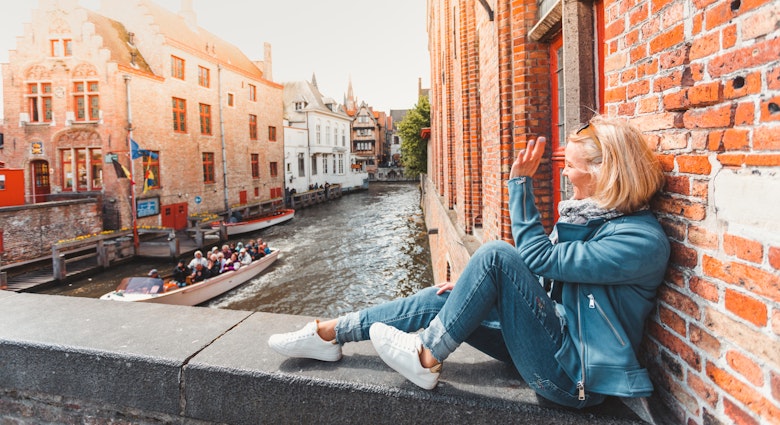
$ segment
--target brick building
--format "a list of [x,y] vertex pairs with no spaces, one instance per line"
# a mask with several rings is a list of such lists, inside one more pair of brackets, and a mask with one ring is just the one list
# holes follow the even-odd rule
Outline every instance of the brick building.
[[351,131],[353,160],[352,168],[357,171],[361,170],[368,173],[370,180],[375,180],[379,164],[382,160],[387,162],[385,149],[387,122],[387,115],[383,112],[376,111],[364,101],[359,102],[354,95],[351,81],[350,80],[344,105],[346,112],[352,119]]
[[[184,0],[177,15],[147,0],[124,2],[103,2],[100,14],[80,7],[76,0],[41,0],[3,71],[6,142],[0,156],[7,166],[26,169],[25,190],[28,204],[66,197],[102,195],[106,227],[131,226],[130,179],[118,178],[122,166],[134,176],[139,224],[184,227],[190,214],[228,210],[237,205],[270,202],[283,196],[282,86],[272,81],[270,45],[262,62],[252,62],[239,49],[197,26],[191,0]],[[138,144],[138,154],[132,156],[130,138]]]
[[666,279],[658,294],[659,306],[648,322],[642,357],[652,373],[656,388],[654,399],[668,407],[678,423],[780,423],[780,214],[780,73],[780,8],[773,1],[616,0],[612,1],[502,0],[471,1],[435,0],[428,1],[428,28],[431,59],[431,132],[424,200],[436,280],[456,279],[476,247],[488,240],[511,240],[505,184],[516,152],[539,134],[549,138],[547,157],[533,182],[546,227],[555,221],[557,202],[569,196],[569,186],[561,175],[563,139],[596,112],[628,118],[643,131],[661,159],[668,181],[652,206],[671,240],[673,251]]

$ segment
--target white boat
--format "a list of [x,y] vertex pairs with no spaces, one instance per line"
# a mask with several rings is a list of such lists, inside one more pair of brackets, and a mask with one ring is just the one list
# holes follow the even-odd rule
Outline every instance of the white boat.
[[279,254],[278,249],[272,249],[271,253],[246,265],[241,266],[238,270],[225,272],[200,282],[183,287],[164,291],[164,279],[145,277],[131,277],[123,279],[116,290],[101,296],[100,300],[109,300],[131,302],[142,302],[194,306],[224,293],[240,285],[254,277],[271,265],[277,258]]
[[223,224],[226,228],[227,232],[229,236],[255,231],[288,221],[294,218],[295,210],[293,209],[283,209],[269,215],[263,216],[258,218],[250,219],[233,223],[228,222],[224,223],[220,223],[216,222],[212,223],[212,228],[217,229]]

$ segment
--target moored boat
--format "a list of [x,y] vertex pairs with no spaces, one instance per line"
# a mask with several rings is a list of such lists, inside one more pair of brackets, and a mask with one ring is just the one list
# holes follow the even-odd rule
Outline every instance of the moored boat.
[[[294,209],[283,209],[270,214],[255,218],[252,218],[233,223],[227,222],[223,224],[226,228],[227,232],[229,236],[255,231],[288,221],[294,217],[295,211]],[[212,225],[212,229],[218,229],[222,223],[216,222],[215,221]]]
[[178,287],[165,291],[165,283],[163,279],[147,277],[126,277],[115,290],[102,296],[99,299],[130,302],[143,302],[193,306],[199,304],[224,293],[244,283],[257,275],[271,265],[278,257],[279,253],[278,249],[272,249],[271,253],[246,265],[234,271],[228,271],[202,281],[183,287]]

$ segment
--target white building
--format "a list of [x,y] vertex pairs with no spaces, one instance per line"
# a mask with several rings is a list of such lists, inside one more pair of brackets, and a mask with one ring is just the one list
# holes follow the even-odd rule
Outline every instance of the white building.
[[301,193],[307,191],[312,185],[339,184],[346,190],[355,189],[367,186],[368,174],[360,170],[354,170],[351,149],[351,118],[336,101],[320,94],[314,76],[312,82],[304,81],[289,82],[284,84],[284,98],[285,182],[286,188]]

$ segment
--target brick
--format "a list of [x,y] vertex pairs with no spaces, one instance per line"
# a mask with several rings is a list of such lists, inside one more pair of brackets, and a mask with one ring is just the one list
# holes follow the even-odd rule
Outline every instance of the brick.
[[690,53],[690,59],[693,60],[700,59],[711,55],[719,51],[720,47],[720,35],[717,31],[704,36],[696,37],[691,44]]
[[771,2],[769,7],[759,13],[755,13],[745,17],[741,26],[742,30],[741,37],[744,41],[750,40],[767,35],[775,31],[778,25],[778,16],[780,16],[780,5],[776,2]]
[[690,195],[690,177],[684,176],[674,175],[676,176],[666,176],[666,183],[664,189],[666,192],[670,192],[679,194],[684,195]]
[[757,387],[762,387],[764,383],[763,373],[760,366],[750,359],[738,351],[731,350],[726,353],[726,359],[731,369],[735,371],[747,379],[749,382]]
[[761,151],[761,150],[776,151],[780,150],[780,126],[771,126],[762,125],[754,128],[753,133],[753,149]]
[[730,80],[724,81],[723,88],[723,95],[724,99],[735,99],[755,94],[761,93],[762,88],[761,73],[759,72],[752,72],[744,76],[740,76],[732,77]]
[[653,205],[655,209],[663,211],[672,214],[677,215],[696,221],[703,220],[706,216],[706,208],[704,204],[688,201],[690,200],[665,197],[658,197]]
[[740,48],[730,50],[729,52],[715,56],[710,62],[707,68],[712,78],[719,78],[724,75],[738,72],[742,70],[754,68],[766,64],[771,63],[777,60],[777,52],[780,51],[780,38],[760,40],[755,44]]
[[694,268],[698,263],[698,254],[696,250],[679,243],[671,242],[671,246],[670,263],[676,265],[689,268]]
[[674,159],[674,155],[668,154],[666,155],[657,155],[662,168],[666,172],[670,172],[674,170],[675,164]]
[[740,381],[738,378],[708,362],[705,369],[708,377],[717,385],[726,391],[732,397],[744,404],[747,408],[763,417],[780,417],[780,409],[775,407],[759,393],[749,386]]
[[676,92],[665,94],[663,97],[663,106],[665,110],[670,111],[684,111],[690,108],[690,103],[687,96],[687,89],[682,89]]
[[[758,331],[755,327],[747,325],[729,315],[720,312],[710,307],[706,307],[703,325],[725,345],[732,343],[739,347],[743,351],[750,354],[766,367],[776,369],[780,368],[780,340],[768,338],[766,332]],[[689,331],[693,340],[693,325],[689,325]]]
[[636,112],[636,103],[634,102],[624,102],[619,105],[618,106],[618,114],[621,116],[631,116],[635,114]]
[[746,129],[741,129],[729,128],[724,131],[722,141],[724,149],[728,151],[735,150],[745,150],[749,149],[749,139],[750,131]]
[[721,102],[723,98],[723,88],[720,83],[716,81],[717,82],[712,82],[695,85],[688,90],[688,99],[692,107],[710,106]]
[[717,250],[718,246],[718,235],[710,231],[704,227],[691,225],[688,230],[688,241],[692,244],[698,247],[710,250]]
[[730,2],[719,2],[705,12],[705,17],[706,29],[709,30],[720,27],[734,17],[734,12],[730,8]]
[[756,105],[752,102],[748,101],[737,104],[734,114],[734,126],[747,125],[753,125],[756,120]]
[[737,42],[737,30],[736,25],[732,24],[727,26],[721,30],[721,45],[723,49],[729,49],[735,46]]
[[731,104],[724,105],[700,109],[694,109],[686,111],[683,118],[685,127],[690,129],[697,128],[723,128],[731,126],[733,113]]
[[690,130],[691,138],[691,144],[690,148],[695,151],[699,151],[703,150],[708,149],[708,140],[712,132],[705,130]]
[[737,167],[741,166],[745,164],[746,154],[741,154],[730,153],[728,154],[721,154],[717,155],[717,159],[722,165],[727,166],[732,166]]
[[780,335],[780,310],[776,309],[774,309],[772,315],[772,330],[776,335]]
[[666,235],[670,238],[677,241],[684,241],[686,233],[686,224],[679,220],[673,220],[666,218],[660,218],[659,222],[662,226]]
[[691,186],[691,196],[698,198],[703,201],[707,201],[709,193],[709,179],[693,179]]
[[718,286],[709,280],[696,276],[691,276],[689,283],[689,288],[692,292],[713,303],[718,303],[720,298]]
[[711,167],[708,156],[696,155],[681,155],[676,158],[676,160],[678,167],[678,172],[685,173],[705,175],[709,175],[711,171]]
[[729,289],[725,291],[725,306],[727,310],[761,328],[767,324],[767,307],[763,302],[754,298]]
[[769,248],[768,255],[769,263],[775,270],[780,270],[780,247],[773,246]]
[[764,166],[769,167],[780,166],[780,154],[748,154],[745,158],[745,165],[752,166]]
[[650,48],[650,53],[654,54],[673,47],[682,44],[685,36],[684,31],[684,25],[682,23],[667,30],[650,40],[649,46]]
[[686,324],[684,319],[679,315],[673,311],[663,306],[659,306],[659,318],[661,323],[666,326],[670,328],[674,331],[679,335],[683,337],[687,337]]
[[769,89],[775,90],[780,89],[780,66],[775,66],[767,72],[767,85]]
[[663,75],[658,75],[653,81],[653,92],[663,92],[667,90],[676,89],[686,85],[684,82],[684,69],[675,69]]
[[637,106],[637,113],[642,114],[657,112],[659,109],[659,96],[650,96],[645,98],[638,101]]
[[701,314],[698,306],[690,297],[679,292],[677,290],[667,286],[661,286],[658,291],[658,299],[691,318],[696,320],[699,319]]
[[654,336],[658,341],[672,353],[676,354],[692,368],[695,370],[701,370],[701,359],[698,353],[689,345],[683,340],[675,336],[660,325],[654,322],[650,322],[648,326],[650,334]]
[[746,412],[728,399],[729,398],[724,398],[723,402],[725,414],[732,420],[735,425],[760,425],[760,422],[752,417],[749,413]]
[[723,246],[724,250],[728,255],[737,256],[738,258],[756,263],[761,263],[763,259],[763,247],[761,243],[734,235],[728,234],[724,234],[723,241]]
[[712,358],[720,358],[721,344],[720,340],[698,326],[691,324],[689,328],[690,341]]
[[761,101],[761,109],[760,120],[762,122],[767,122],[780,121],[780,94],[770,99]]
[[706,383],[695,374],[688,372],[687,377],[687,384],[695,393],[711,407],[715,407],[719,398],[718,393],[714,387]]
[[666,130],[674,128],[680,128],[680,121],[681,115],[677,113],[665,112],[661,112],[663,113],[651,114],[637,117],[633,117],[630,119],[631,123],[637,127],[640,131],[645,132],[660,130]]
[[770,382],[771,392],[773,397],[776,401],[780,401],[780,373],[777,371],[770,371]]
[[687,65],[690,63],[689,55],[691,45],[687,43],[679,48],[664,52],[659,55],[659,67],[664,70],[676,68],[680,66]]
[[759,268],[738,262],[724,262],[716,259],[705,254],[702,259],[702,271],[707,275],[724,281],[733,285],[738,286],[758,295],[766,297],[775,302],[780,301],[780,276],[763,270]]

